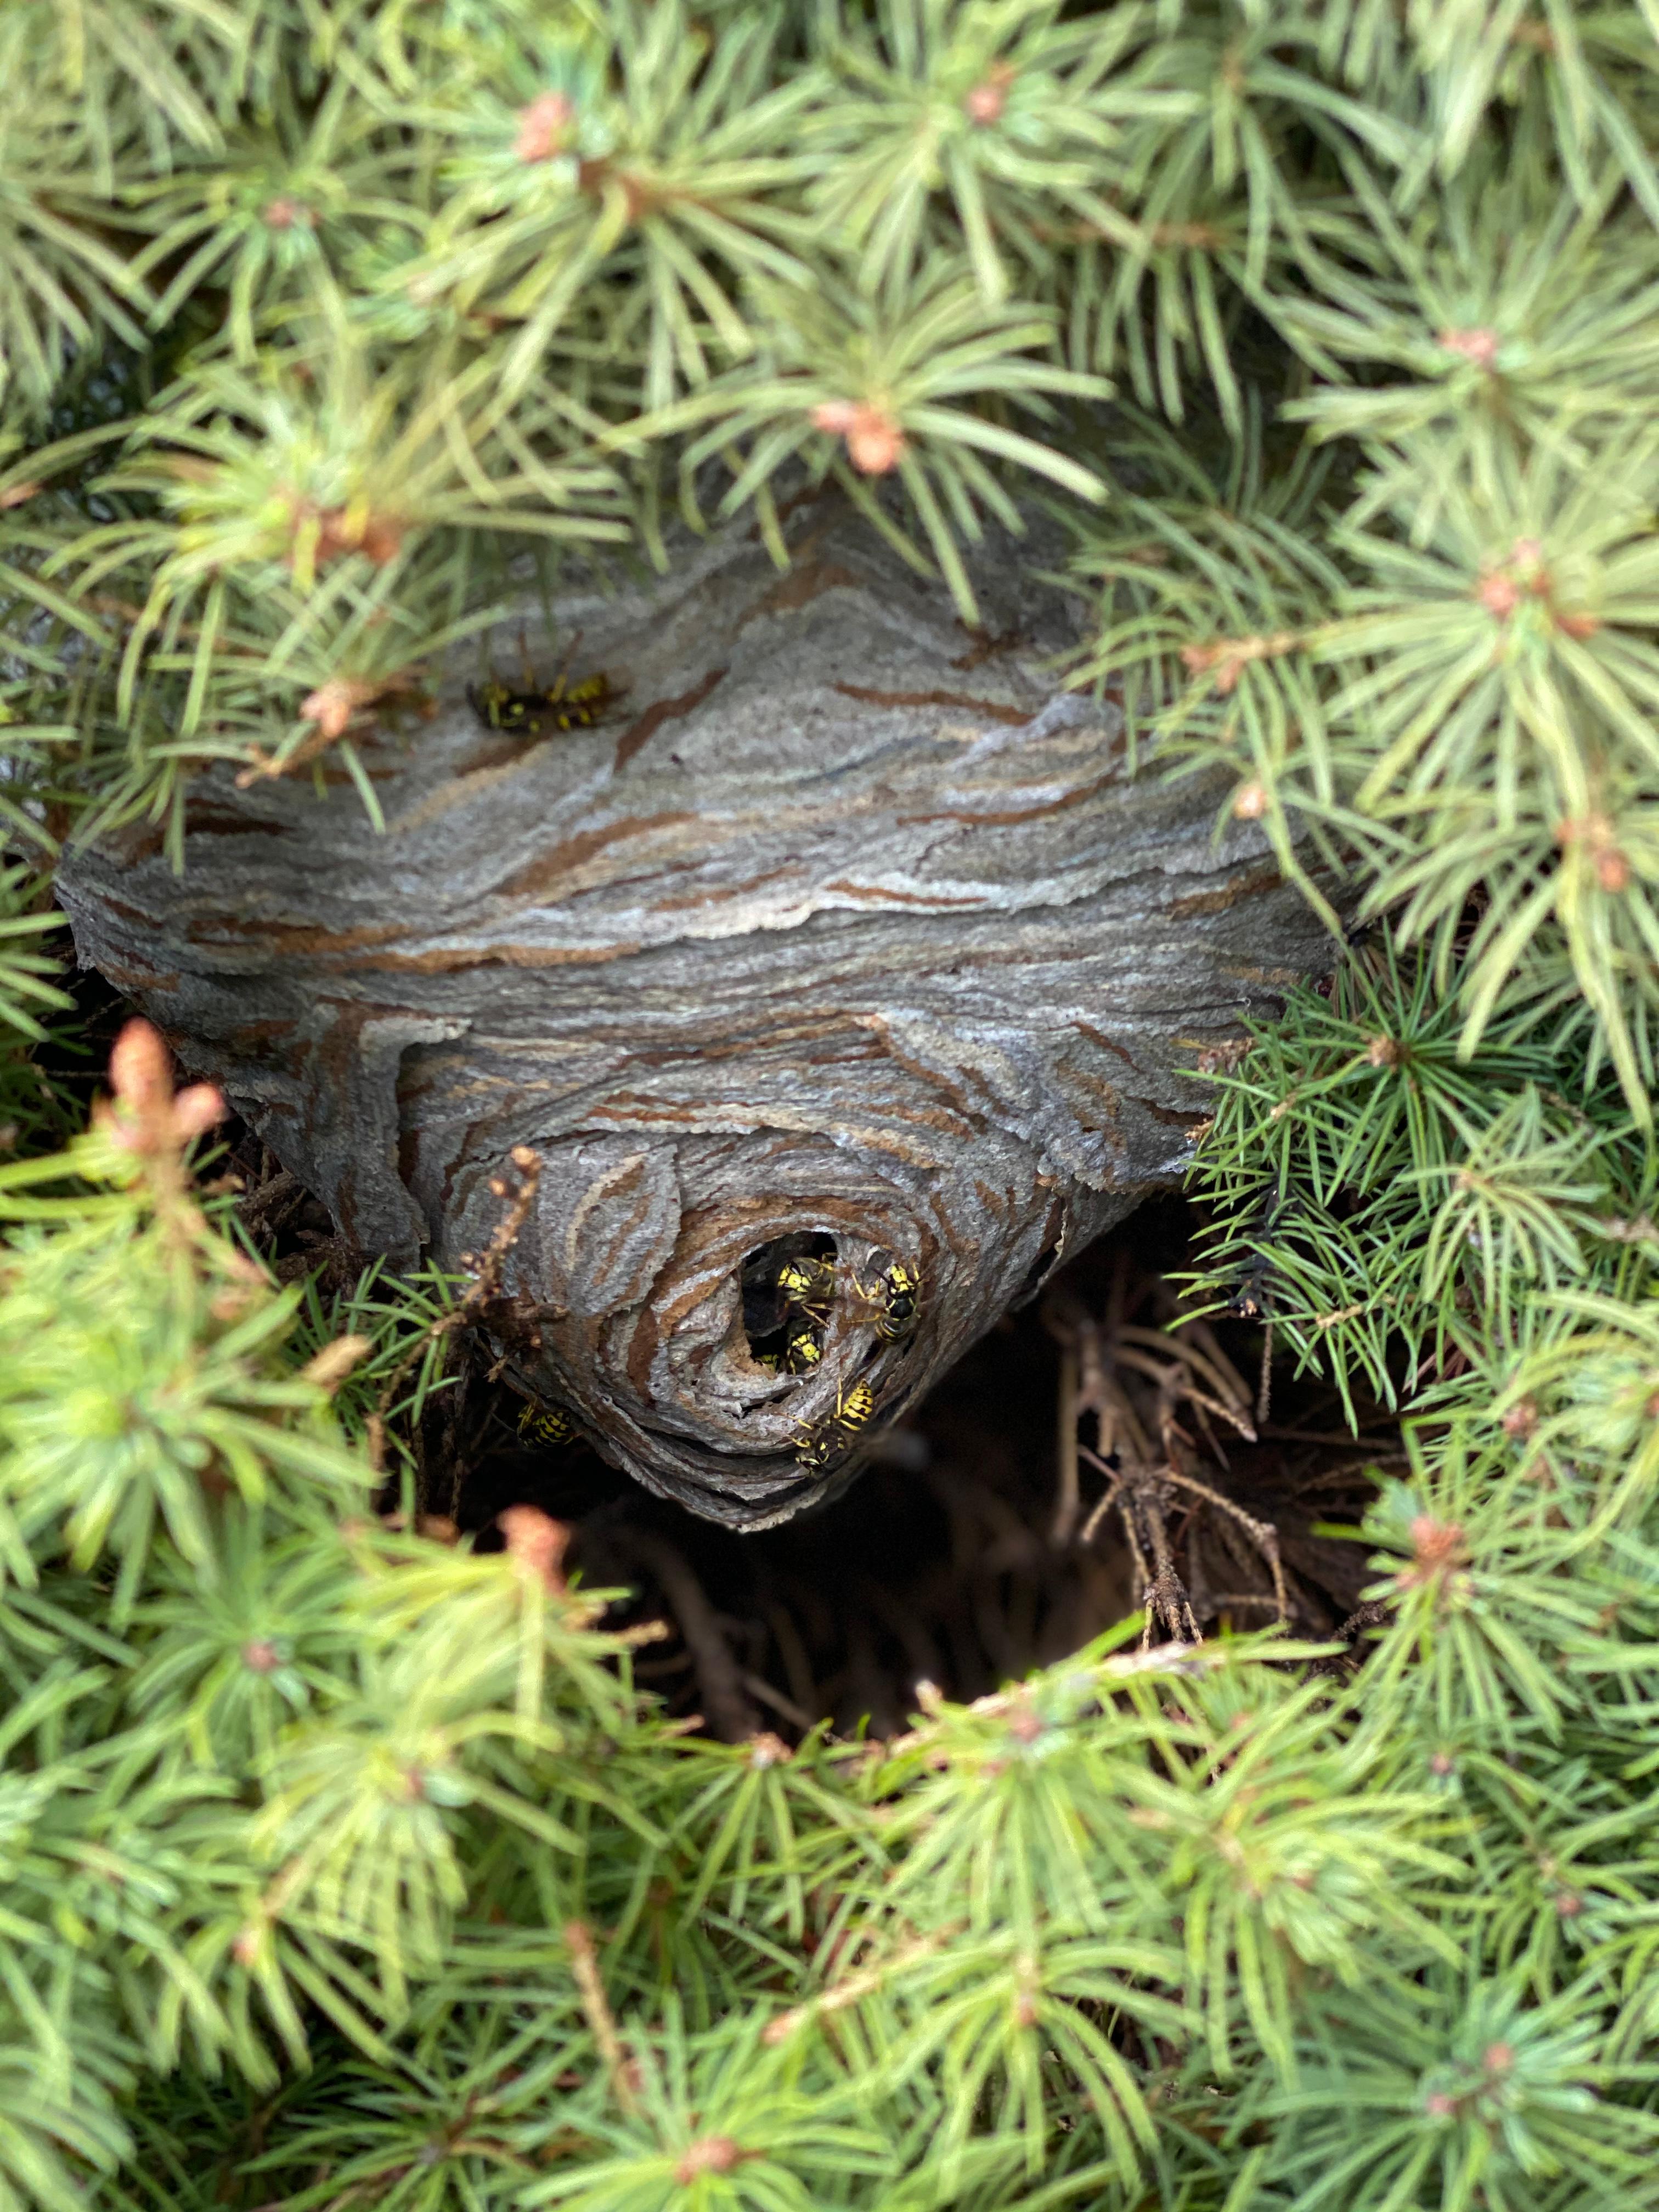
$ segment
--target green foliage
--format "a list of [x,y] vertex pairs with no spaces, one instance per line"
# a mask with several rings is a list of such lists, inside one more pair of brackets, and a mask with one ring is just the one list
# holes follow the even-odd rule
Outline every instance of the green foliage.
[[[1370,1527],[1384,1630],[1364,1669],[1343,1681],[1278,1638],[1139,1652],[1120,1631],[1026,1683],[963,1709],[924,1685],[914,1730],[891,1744],[686,1741],[631,1686],[628,1641],[602,1629],[603,1597],[565,1586],[542,1518],[523,1508],[501,1553],[463,1551],[374,1516],[365,1414],[386,1393],[416,1389],[447,1297],[372,1278],[332,1305],[276,1286],[198,1206],[178,1158],[203,1111],[145,1093],[124,1039],[113,1103],[68,1152],[19,1161],[0,1183],[10,1239],[0,1273],[0,1492],[8,1517],[0,1614],[0,1845],[5,1865],[3,2188],[15,2203],[108,2203],[673,2207],[1356,2204],[1650,2202],[1651,1850],[1659,1547],[1649,1431],[1659,1354],[1638,1301],[1650,1237],[1633,1229],[1565,1296],[1544,1271],[1451,1318],[1459,1345],[1413,1431],[1412,1479],[1381,1492]],[[1279,1135],[1273,1171],[1310,1207],[1382,1177],[1412,1190],[1419,1255],[1437,1221],[1433,1176],[1544,1095],[1525,1042],[1466,1068],[1425,967],[1384,948],[1297,1007],[1229,1080],[1210,1146],[1250,1114]],[[1589,1128],[1601,1189],[1628,1185],[1642,1154],[1617,1101]]]
[[1506,1027],[1466,1057],[1463,1000],[1437,990],[1431,963],[1383,935],[1369,952],[1339,967],[1327,995],[1303,987],[1291,991],[1284,1021],[1260,1038],[1236,1073],[1217,1076],[1219,1096],[1200,1158],[1200,1185],[1212,1211],[1203,1251],[1204,1279],[1262,1312],[1304,1366],[1329,1374],[1346,1391],[1353,1376],[1389,1406],[1409,1395],[1426,1346],[1433,1361],[1512,1340],[1536,1291],[1597,1285],[1634,1291],[1657,1248],[1628,1224],[1644,1217],[1655,1170],[1619,1092],[1538,1042],[1525,1005],[1511,1006]]
[[[15,0],[0,13],[0,2207],[844,2207],[1408,2212],[1654,2204],[1659,1360],[1650,1110],[1659,1010],[1659,18],[1641,0]],[[377,715],[399,721],[525,572],[615,550],[665,560],[667,522],[751,521],[781,560],[783,500],[831,478],[974,618],[961,549],[1037,498],[1060,504],[1089,632],[1071,675],[1120,690],[1140,756],[1212,787],[1223,830],[1255,823],[1334,927],[1375,922],[1224,1069],[1199,1161],[1200,1298],[1262,1316],[1281,1352],[1407,1416],[1407,1476],[1380,1487],[1363,1535],[1376,1564],[1358,1670],[1265,1640],[1141,1655],[1120,1634],[972,1709],[933,1694],[896,1743],[688,1742],[662,1721],[533,1516],[494,1555],[450,1547],[377,1515],[404,1417],[438,1386],[454,1288],[439,1278],[283,1291],[192,1191],[179,1148],[207,1125],[123,1077],[85,1135],[57,1069],[74,1054],[43,872],[63,839],[148,818],[180,856],[184,796],[204,763],[285,774],[333,748],[374,811],[354,740]]]

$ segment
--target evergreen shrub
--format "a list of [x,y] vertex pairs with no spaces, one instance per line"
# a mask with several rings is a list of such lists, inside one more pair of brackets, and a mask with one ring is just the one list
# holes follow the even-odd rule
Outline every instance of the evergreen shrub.
[[[1659,2203],[1659,1346],[1651,1102],[1659,997],[1659,11],[1640,0],[7,0],[0,10],[0,2206],[701,2211],[1091,2206],[1139,2212],[1562,2212]],[[419,704],[424,668],[486,624],[512,578],[596,553],[660,561],[669,525],[748,518],[781,552],[780,497],[830,478],[975,617],[958,549],[1021,495],[1064,509],[1091,640],[1072,676],[1121,690],[1148,775],[1212,771],[1334,924],[1333,974],[1222,1070],[1194,1179],[1211,1219],[1194,1300],[1250,1301],[1282,1357],[1400,1410],[1411,1460],[1358,1529],[1376,1575],[1355,1651],[1317,1654],[1268,1636],[1140,1649],[1138,1622],[976,1705],[923,1686],[899,1740],[708,1742],[665,1722],[546,1517],[515,1508],[494,1555],[443,1543],[386,1501],[465,1313],[461,1285],[280,1285],[241,1239],[209,1157],[218,1101],[173,1081],[153,1032],[125,1030],[88,1124],[49,885],[65,841],[143,819],[177,842],[192,772],[362,774],[353,733]]]

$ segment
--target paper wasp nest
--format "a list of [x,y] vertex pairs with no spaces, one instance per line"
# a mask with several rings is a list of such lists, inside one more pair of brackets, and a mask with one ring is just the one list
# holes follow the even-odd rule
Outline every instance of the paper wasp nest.
[[[541,1177],[489,1322],[519,1384],[569,1410],[611,1460],[696,1512],[749,1529],[779,1522],[842,1486],[866,1437],[914,1402],[1012,1303],[1183,1164],[1206,1093],[1184,1070],[1322,956],[1322,933],[1244,824],[1212,844],[1215,788],[1128,777],[1115,708],[1060,691],[1044,664],[1076,634],[1073,605],[1035,575],[1055,548],[996,537],[972,566],[987,627],[975,634],[849,510],[829,499],[795,509],[787,574],[745,533],[698,548],[666,580],[561,600],[559,638],[581,634],[571,682],[607,676],[610,707],[591,728],[491,727],[465,697],[474,659],[443,676],[435,720],[362,741],[387,827],[377,835],[343,770],[238,787],[216,769],[194,787],[182,878],[145,831],[72,857],[60,880],[80,951],[167,1032],[188,1071],[212,1077],[361,1252],[458,1264],[498,1226],[513,1147],[533,1147]],[[834,1291],[797,1309],[777,1289],[780,1266],[802,1255],[827,1267]],[[914,1317],[883,1324],[896,1265],[914,1281]],[[517,669],[517,624],[492,641],[498,677]]]

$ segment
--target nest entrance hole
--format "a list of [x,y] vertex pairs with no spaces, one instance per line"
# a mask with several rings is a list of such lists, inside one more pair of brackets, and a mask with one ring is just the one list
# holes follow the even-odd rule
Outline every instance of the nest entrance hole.
[[[746,1255],[741,1275],[743,1322],[751,1358],[758,1364],[784,1364],[791,1353],[792,1319],[798,1328],[801,1319],[790,1306],[780,1285],[780,1273],[791,1261],[807,1261],[834,1267],[839,1255],[836,1238],[825,1232],[800,1231],[772,1240]],[[823,1329],[809,1330],[821,1351]]]

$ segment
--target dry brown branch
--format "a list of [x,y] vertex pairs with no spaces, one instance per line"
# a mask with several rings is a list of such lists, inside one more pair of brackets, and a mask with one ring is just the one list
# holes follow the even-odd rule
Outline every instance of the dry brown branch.
[[478,1319],[484,1309],[500,1296],[501,1271],[518,1239],[536,1198],[541,1174],[541,1160],[531,1147],[519,1146],[508,1156],[518,1177],[516,1188],[503,1176],[492,1177],[489,1186],[493,1196],[510,1201],[481,1255],[467,1251],[460,1255],[461,1266],[473,1270],[473,1279],[459,1301],[434,1322],[416,1339],[382,1388],[378,1406],[384,1416],[397,1392],[427,1348]]
[[647,1530],[630,1530],[619,1547],[651,1573],[672,1613],[693,1659],[702,1701],[712,1731],[724,1742],[744,1742],[761,1730],[760,1716],[744,1690],[744,1672],[737,1662],[720,1620],[684,1554],[665,1539]]
[[582,1920],[574,1919],[566,1923],[563,1932],[583,2008],[612,2091],[623,2110],[631,2115],[638,2107],[634,2068],[622,2045],[604,1986],[592,1932]]
[[[1156,1625],[1171,1637],[1200,1637],[1192,1595],[1177,1571],[1168,1523],[1169,1504],[1182,1491],[1229,1517],[1248,1534],[1272,1576],[1272,1602],[1281,1621],[1289,1622],[1289,1602],[1275,1529],[1197,1477],[1193,1467],[1194,1438],[1176,1416],[1187,1407],[1220,1467],[1227,1465],[1211,1425],[1212,1417],[1251,1443],[1258,1439],[1248,1389],[1211,1328],[1188,1319],[1156,1328],[1128,1318],[1146,1293],[1131,1298],[1126,1257],[1115,1271],[1103,1317],[1097,1322],[1074,1302],[1054,1304],[1048,1322],[1062,1344],[1061,1419],[1071,1419],[1071,1460],[1080,1458],[1103,1476],[1106,1486],[1076,1538],[1081,1548],[1092,1544],[1109,1513],[1116,1512],[1146,1614],[1143,1644],[1149,1644]],[[1097,1447],[1091,1449],[1076,1440],[1076,1424],[1091,1413],[1097,1420]],[[1067,1447],[1062,1438],[1061,1465],[1067,1463]]]

